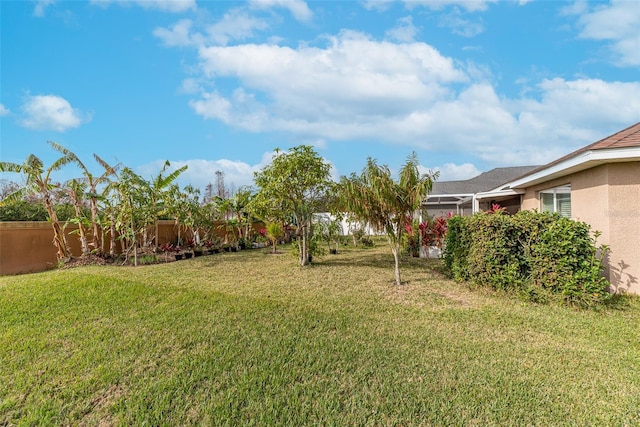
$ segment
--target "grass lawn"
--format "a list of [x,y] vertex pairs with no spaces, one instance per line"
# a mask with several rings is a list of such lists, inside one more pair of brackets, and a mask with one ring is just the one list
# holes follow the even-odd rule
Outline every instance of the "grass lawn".
[[556,425],[631,426],[640,424],[640,298],[629,298],[620,306],[595,312],[552,306],[538,306],[467,288],[443,277],[438,260],[404,259],[402,288],[393,285],[393,258],[385,246],[364,250],[348,250],[323,258],[313,266],[301,269],[290,254],[271,255],[260,250],[215,255],[164,264],[136,267],[91,266],[22,276],[0,278],[0,425],[231,425],[409,426],[414,425]]

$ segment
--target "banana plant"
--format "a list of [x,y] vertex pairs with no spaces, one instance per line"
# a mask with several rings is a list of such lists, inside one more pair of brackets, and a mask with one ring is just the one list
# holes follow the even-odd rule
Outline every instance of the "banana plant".
[[6,201],[10,202],[19,200],[30,194],[37,194],[41,196],[44,205],[47,212],[48,219],[52,225],[54,236],[53,243],[56,248],[58,260],[63,262],[71,259],[71,251],[64,232],[61,226],[56,212],[54,206],[51,192],[59,185],[52,182],[51,174],[55,171],[58,171],[71,161],[68,157],[63,156],[54,161],[49,167],[45,168],[44,164],[41,159],[30,153],[22,164],[7,162],[0,162],[0,172],[10,172],[26,174],[26,184],[16,191],[7,196]]
[[98,192],[98,187],[109,185],[111,177],[115,177],[120,166],[120,164],[113,166],[110,165],[96,154],[94,154],[94,159],[104,170],[100,176],[94,176],[80,159],[72,152],[58,143],[52,141],[48,141],[52,148],[61,153],[70,161],[74,163],[81,169],[84,176],[84,181],[87,185],[86,194],[90,202],[91,222],[90,226],[92,237],[91,245],[98,255],[104,254],[104,249],[101,243],[100,235],[102,234],[99,226],[100,218],[98,203],[100,199],[100,195]]
[[77,231],[81,245],[82,256],[87,256],[90,252],[87,236],[86,227],[90,225],[83,211],[84,209],[83,203],[85,194],[86,194],[87,184],[76,179],[72,179],[66,183],[65,187],[74,207],[75,218],[67,222],[76,224],[78,228]]

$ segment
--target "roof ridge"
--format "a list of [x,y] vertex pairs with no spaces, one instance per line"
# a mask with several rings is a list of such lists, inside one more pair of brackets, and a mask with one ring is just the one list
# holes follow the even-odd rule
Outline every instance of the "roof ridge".
[[[627,138],[636,134],[640,134],[640,121],[611,135],[603,138],[597,141],[582,148],[583,149],[593,149],[594,147],[601,148],[607,148],[620,142]],[[640,136],[637,142],[640,146]],[[603,147],[598,147],[600,145]]]
[[[580,148],[537,168],[530,171],[517,178],[518,179],[524,178],[528,176],[572,158],[584,153],[594,150],[600,150],[609,148],[640,147],[640,121],[611,135],[605,137],[597,141]],[[631,138],[628,144],[624,142],[627,138]]]

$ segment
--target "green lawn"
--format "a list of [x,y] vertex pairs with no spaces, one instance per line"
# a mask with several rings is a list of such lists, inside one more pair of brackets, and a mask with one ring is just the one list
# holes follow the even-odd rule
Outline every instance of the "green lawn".
[[15,277],[0,277],[0,425],[232,425],[408,426],[413,425],[559,425],[630,426],[640,424],[640,300],[632,297],[617,307],[590,312],[555,306],[538,306],[475,290],[443,278],[440,262],[406,258],[403,263],[405,286],[393,286],[393,258],[384,246],[366,250],[348,250],[321,259],[316,265],[301,269],[290,254],[269,255],[261,250],[220,254],[195,259],[141,267],[83,267]]

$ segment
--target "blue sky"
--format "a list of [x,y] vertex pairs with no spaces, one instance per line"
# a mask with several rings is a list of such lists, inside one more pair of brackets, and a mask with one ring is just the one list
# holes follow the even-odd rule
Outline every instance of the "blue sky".
[[[50,163],[57,155],[45,142],[52,139],[70,149],[99,174],[93,153],[114,164],[120,162],[150,179],[168,159],[173,166],[190,165],[180,181],[202,187],[215,180],[215,170],[224,170],[227,184],[251,185],[252,173],[268,163],[274,150],[309,143],[334,167],[334,176],[360,171],[369,155],[396,171],[412,151],[416,151],[425,170],[441,170],[441,180],[466,179],[497,166],[543,164],[640,120],[640,2],[473,1],[325,1],[271,0],[239,2],[133,0],[67,1],[1,1],[1,65],[0,108],[2,161],[21,163],[31,152]],[[80,171],[70,166],[56,177],[61,180],[80,176]]]

